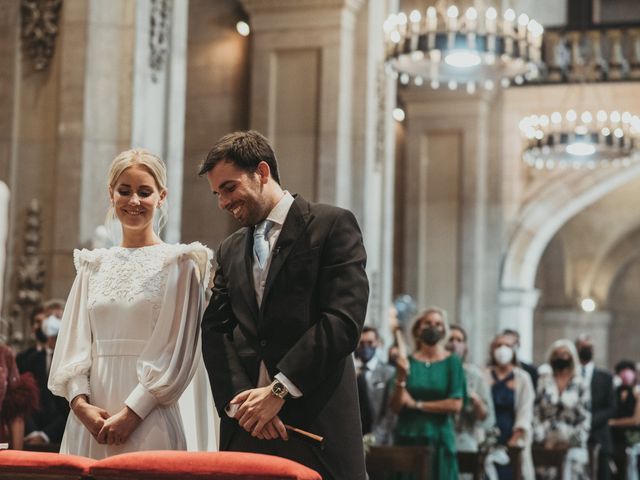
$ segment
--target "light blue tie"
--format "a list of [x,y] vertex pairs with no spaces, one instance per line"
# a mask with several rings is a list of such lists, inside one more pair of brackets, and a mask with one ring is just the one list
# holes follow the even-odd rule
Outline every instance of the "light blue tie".
[[266,236],[268,232],[272,227],[274,222],[270,220],[265,220],[257,225],[254,231],[254,238],[253,249],[259,264],[260,269],[264,269],[270,252],[270,246]]

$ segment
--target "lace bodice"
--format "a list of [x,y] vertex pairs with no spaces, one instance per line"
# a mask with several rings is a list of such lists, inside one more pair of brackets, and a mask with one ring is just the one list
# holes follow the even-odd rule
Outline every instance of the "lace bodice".
[[[90,371],[106,358],[129,356],[135,359],[139,386],[130,395],[128,405],[142,417],[159,402],[164,404],[175,402],[193,374],[199,350],[199,326],[205,305],[205,290],[209,280],[212,251],[198,243],[173,245],[163,244],[135,249],[119,248],[74,251],[74,262],[79,272],[69,294],[52,363],[49,387],[55,394],[71,399],[76,395],[89,393]],[[181,362],[172,361],[173,355],[180,355]],[[93,376],[92,383],[98,382],[98,377]]]
[[152,322],[156,319],[165,289],[169,263],[178,255],[186,253],[192,255],[201,268],[201,275],[205,277],[203,285],[208,283],[210,257],[200,244],[182,245],[159,244],[151,246],[138,248],[113,247],[108,249],[84,250],[77,252],[74,258],[77,269],[83,261],[91,265],[91,275],[89,276],[87,306],[91,313],[96,313],[96,309],[107,308],[117,303],[131,305],[137,302],[146,302],[153,310]]
[[167,277],[167,256],[171,254],[175,247],[166,245],[155,246],[132,249],[116,247],[101,252],[101,260],[99,266],[89,277],[87,307],[92,316],[104,309],[108,309],[117,302],[130,307],[139,302],[145,303],[151,308],[152,314],[151,320],[154,324],[160,308]]

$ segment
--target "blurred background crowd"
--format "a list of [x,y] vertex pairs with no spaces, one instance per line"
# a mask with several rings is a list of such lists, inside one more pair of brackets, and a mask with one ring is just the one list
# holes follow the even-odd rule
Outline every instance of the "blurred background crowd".
[[[633,467],[640,443],[640,391],[636,359],[619,359],[613,371],[594,365],[594,342],[587,332],[573,339],[558,339],[548,346],[544,364],[534,365],[519,359],[520,336],[516,330],[506,329],[496,334],[486,348],[486,362],[478,364],[469,361],[468,335],[464,328],[449,321],[443,308],[431,307],[421,313],[404,329],[392,321],[393,345],[384,346],[378,329],[365,327],[355,354],[364,440],[371,445],[427,445],[433,448],[433,478],[461,478],[456,458],[459,452],[496,452],[500,446],[520,451],[520,470],[514,478],[513,466],[507,457],[495,456],[495,472],[499,479],[526,478],[636,478],[626,476],[629,459]],[[564,459],[562,470],[534,464],[531,449],[560,452]]]

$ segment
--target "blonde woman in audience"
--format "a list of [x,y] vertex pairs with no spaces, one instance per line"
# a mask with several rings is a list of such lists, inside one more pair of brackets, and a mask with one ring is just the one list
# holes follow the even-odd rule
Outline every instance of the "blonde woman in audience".
[[563,472],[555,472],[553,468],[537,469],[542,478],[561,478],[579,480],[588,478],[588,461],[587,442],[589,437],[591,421],[590,402],[590,389],[578,372],[579,359],[573,342],[564,339],[553,342],[546,357],[551,371],[540,376],[534,409],[534,440],[547,448],[568,450]]
[[[512,345],[512,340],[507,334],[500,334],[495,337],[490,346],[489,367],[487,371],[487,380],[490,385],[496,418],[496,425],[500,431],[498,442],[507,447],[522,447],[522,479],[531,480],[535,477],[531,455],[531,434],[533,409],[535,394],[532,381],[530,375],[520,367],[515,351]],[[500,480],[508,480],[514,478],[511,465],[496,465]]]
[[444,347],[449,331],[445,310],[437,308],[429,308],[417,319],[412,328],[412,333],[416,348],[411,356],[398,358],[395,385],[391,400],[391,408],[399,414],[395,433],[395,442],[399,445],[429,445],[433,447],[432,478],[442,480],[458,480],[458,473],[453,416],[460,412],[466,395],[466,384],[461,359],[456,355],[450,354]]
[[186,449],[186,439],[177,402],[193,377],[200,357],[200,322],[205,306],[205,289],[208,283],[212,252],[201,244],[173,245],[164,243],[158,235],[154,220],[161,222],[166,206],[167,188],[166,167],[158,157],[145,150],[128,150],[113,159],[109,173],[108,191],[111,202],[110,214],[119,220],[122,230],[121,246],[104,249],[74,251],[74,259],[77,275],[67,300],[49,377],[49,388],[54,394],[66,397],[72,408],[62,441],[61,452],[99,459],[121,453],[144,450]]

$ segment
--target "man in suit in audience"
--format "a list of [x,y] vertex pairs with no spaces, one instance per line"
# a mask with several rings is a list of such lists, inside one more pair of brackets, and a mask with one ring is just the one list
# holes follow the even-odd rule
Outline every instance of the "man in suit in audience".
[[608,424],[609,419],[615,414],[615,394],[613,386],[613,376],[605,370],[596,367],[593,360],[594,354],[594,347],[592,338],[587,334],[581,334],[575,342],[581,364],[580,371],[587,385],[590,385],[591,397],[591,430],[589,440],[589,447],[600,446],[600,453],[598,459],[598,480],[611,479],[611,473],[609,465],[612,453],[612,439]]
[[[21,373],[30,372],[34,377],[39,387],[40,397],[40,409],[30,417],[25,419],[25,445],[60,444],[69,412],[69,406],[66,399],[53,395],[49,390],[47,386],[49,371],[61,320],[56,315],[60,309],[54,308],[50,309],[46,308],[36,312],[32,319],[37,345],[19,354],[16,358],[16,362]],[[54,312],[45,318],[41,319],[48,312]]]
[[[369,290],[365,271],[366,255],[359,226],[352,212],[334,206],[312,203],[299,196],[293,196],[281,187],[277,161],[268,140],[256,131],[230,133],[218,141],[201,167],[199,175],[205,175],[220,207],[236,218],[242,228],[224,240],[217,252],[217,263],[212,298],[202,320],[202,348],[214,398],[221,415],[220,449],[269,454],[291,459],[316,470],[325,479],[365,480],[366,476],[353,354],[359,340],[365,317]],[[287,433],[285,424],[325,437],[324,447]]]
[[363,434],[372,434],[374,438],[374,443],[380,445],[391,444],[395,416],[388,407],[388,403],[390,392],[390,385],[389,381],[393,376],[395,371],[393,367],[382,361],[377,354],[380,341],[377,329],[366,325],[362,331],[358,347],[355,352],[355,358],[357,374],[357,381]]
[[[527,372],[531,378],[535,392],[537,389],[538,375],[538,371],[535,365],[528,363],[523,361],[518,357],[521,368]],[[502,335],[506,336],[511,339],[511,346],[517,354],[520,346],[520,334],[516,330],[508,329],[503,329]]]

